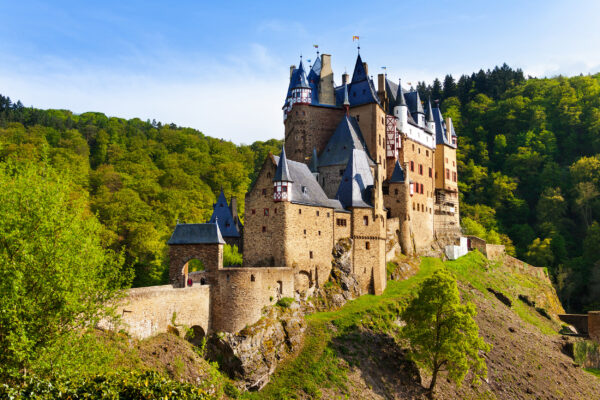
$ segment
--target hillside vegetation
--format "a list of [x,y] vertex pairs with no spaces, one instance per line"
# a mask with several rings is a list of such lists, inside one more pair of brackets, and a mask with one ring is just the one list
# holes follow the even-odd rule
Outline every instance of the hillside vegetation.
[[424,98],[442,99],[441,107],[446,116],[451,116],[459,138],[458,162],[462,225],[470,233],[485,237],[492,243],[504,243],[520,258],[534,265],[549,267],[566,310],[579,312],[600,307],[600,230],[600,75],[552,78],[548,79],[524,78],[522,71],[505,66],[464,76],[457,81],[449,75],[430,86],[420,83],[418,88]]

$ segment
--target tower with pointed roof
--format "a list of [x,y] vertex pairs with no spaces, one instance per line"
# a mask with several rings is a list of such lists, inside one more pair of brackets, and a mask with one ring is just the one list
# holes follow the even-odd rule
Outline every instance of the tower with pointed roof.
[[293,181],[291,177],[285,152],[285,147],[282,147],[282,149],[278,164],[273,179],[273,198],[275,202],[287,201],[291,201],[292,197]]

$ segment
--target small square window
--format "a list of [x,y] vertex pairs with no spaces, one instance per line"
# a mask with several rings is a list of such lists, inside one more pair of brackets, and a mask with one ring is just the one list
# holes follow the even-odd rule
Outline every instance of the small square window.
[[262,232],[266,232],[267,230],[266,226],[262,226]]
[[267,190],[266,189],[262,189],[262,195],[265,196],[266,196],[267,192]]
[[256,212],[256,210],[254,209],[253,210],[252,208],[251,213],[253,216]]

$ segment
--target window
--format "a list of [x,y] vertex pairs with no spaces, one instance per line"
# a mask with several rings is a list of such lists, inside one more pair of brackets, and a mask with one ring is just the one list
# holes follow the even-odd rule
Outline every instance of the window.
[[418,148],[418,154],[420,154],[420,148]]
[[457,182],[457,176],[456,172],[454,172],[452,173],[453,177],[453,181],[456,182]]
[[370,242],[366,241],[368,242],[365,242],[365,247],[368,251],[370,248]]
[[398,189],[395,189],[394,192],[395,195],[398,195],[399,193]]
[[415,210],[415,203],[413,203],[413,210]]
[[264,216],[269,216],[269,210],[270,209],[266,208],[264,210]]
[[330,212],[327,212],[327,218],[331,217],[330,216]]
[[302,210],[301,209],[298,210],[300,215],[301,213],[302,215]]
[[318,231],[318,235],[320,236],[321,235],[321,231]]
[[307,232],[305,228],[303,231],[304,236],[305,235],[306,235]]
[[368,226],[369,222],[369,220],[368,216],[364,216],[363,219],[363,224],[366,226]]
[[316,216],[320,216],[320,212],[318,211],[316,211]]
[[433,168],[429,167],[429,177],[432,177],[432,169]]
[[415,146],[413,143],[412,145],[412,149],[414,152],[415,148]]
[[266,196],[267,192],[267,190],[266,189],[262,189],[262,195],[265,196]]
[[389,195],[389,187],[387,186],[383,186],[382,189],[383,195]]
[[448,158],[445,158],[445,162],[447,165],[448,161]]
[[446,169],[446,179],[450,179],[450,170],[448,169]]
[[339,176],[343,176],[344,172],[344,170],[342,169],[340,170],[339,171]]
[[410,168],[411,172],[414,172],[414,161],[410,161]]
[[423,175],[423,165],[421,164],[419,164],[419,174],[422,175]]
[[455,161],[454,160],[452,164],[453,164],[454,167],[455,165]]
[[266,232],[267,230],[266,226],[262,226],[262,232]]
[[421,194],[424,194],[424,186],[425,185],[421,184]]
[[426,156],[429,157],[429,152],[430,151],[426,150]]
[[252,273],[251,278],[251,282],[255,282],[255,277]]
[[274,214],[277,214],[277,208],[274,208]]
[[343,227],[347,226],[347,220],[345,219],[339,218],[337,219],[336,220],[336,225],[339,226],[343,226]]
[[256,210],[254,209],[253,210],[252,208],[251,213],[253,216],[256,212]]
[[310,259],[313,259],[313,251],[309,251],[309,255]]

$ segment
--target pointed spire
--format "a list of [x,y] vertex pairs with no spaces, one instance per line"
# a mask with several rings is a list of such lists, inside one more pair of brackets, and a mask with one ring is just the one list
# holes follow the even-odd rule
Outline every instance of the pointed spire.
[[316,173],[318,173],[318,161],[317,152],[315,147],[313,147],[312,158],[311,157],[310,168],[311,172]]
[[368,78],[366,70],[360,54],[358,54],[353,74],[351,82],[353,83],[356,82],[365,80]]
[[302,58],[301,56],[301,58],[295,80],[292,85],[292,89],[295,88],[310,88],[309,84],[308,84],[306,72],[303,65]]
[[424,114],[425,113],[423,107],[418,91],[416,91],[416,112]]
[[226,198],[222,187],[221,187],[219,196],[218,197],[217,202],[215,206],[221,206],[228,207],[227,199]]
[[403,90],[401,84],[401,79],[399,79],[398,86],[398,90],[397,90],[395,106],[406,106],[406,102],[404,97]]
[[291,174],[290,174],[284,145],[282,149],[278,164],[273,181],[290,182],[294,182],[291,178]]
[[429,122],[434,122],[434,120],[432,108],[430,98],[428,101],[426,117],[426,121]]
[[395,164],[394,170],[390,179],[390,183],[400,183],[405,181],[405,173],[398,160],[397,160]]

